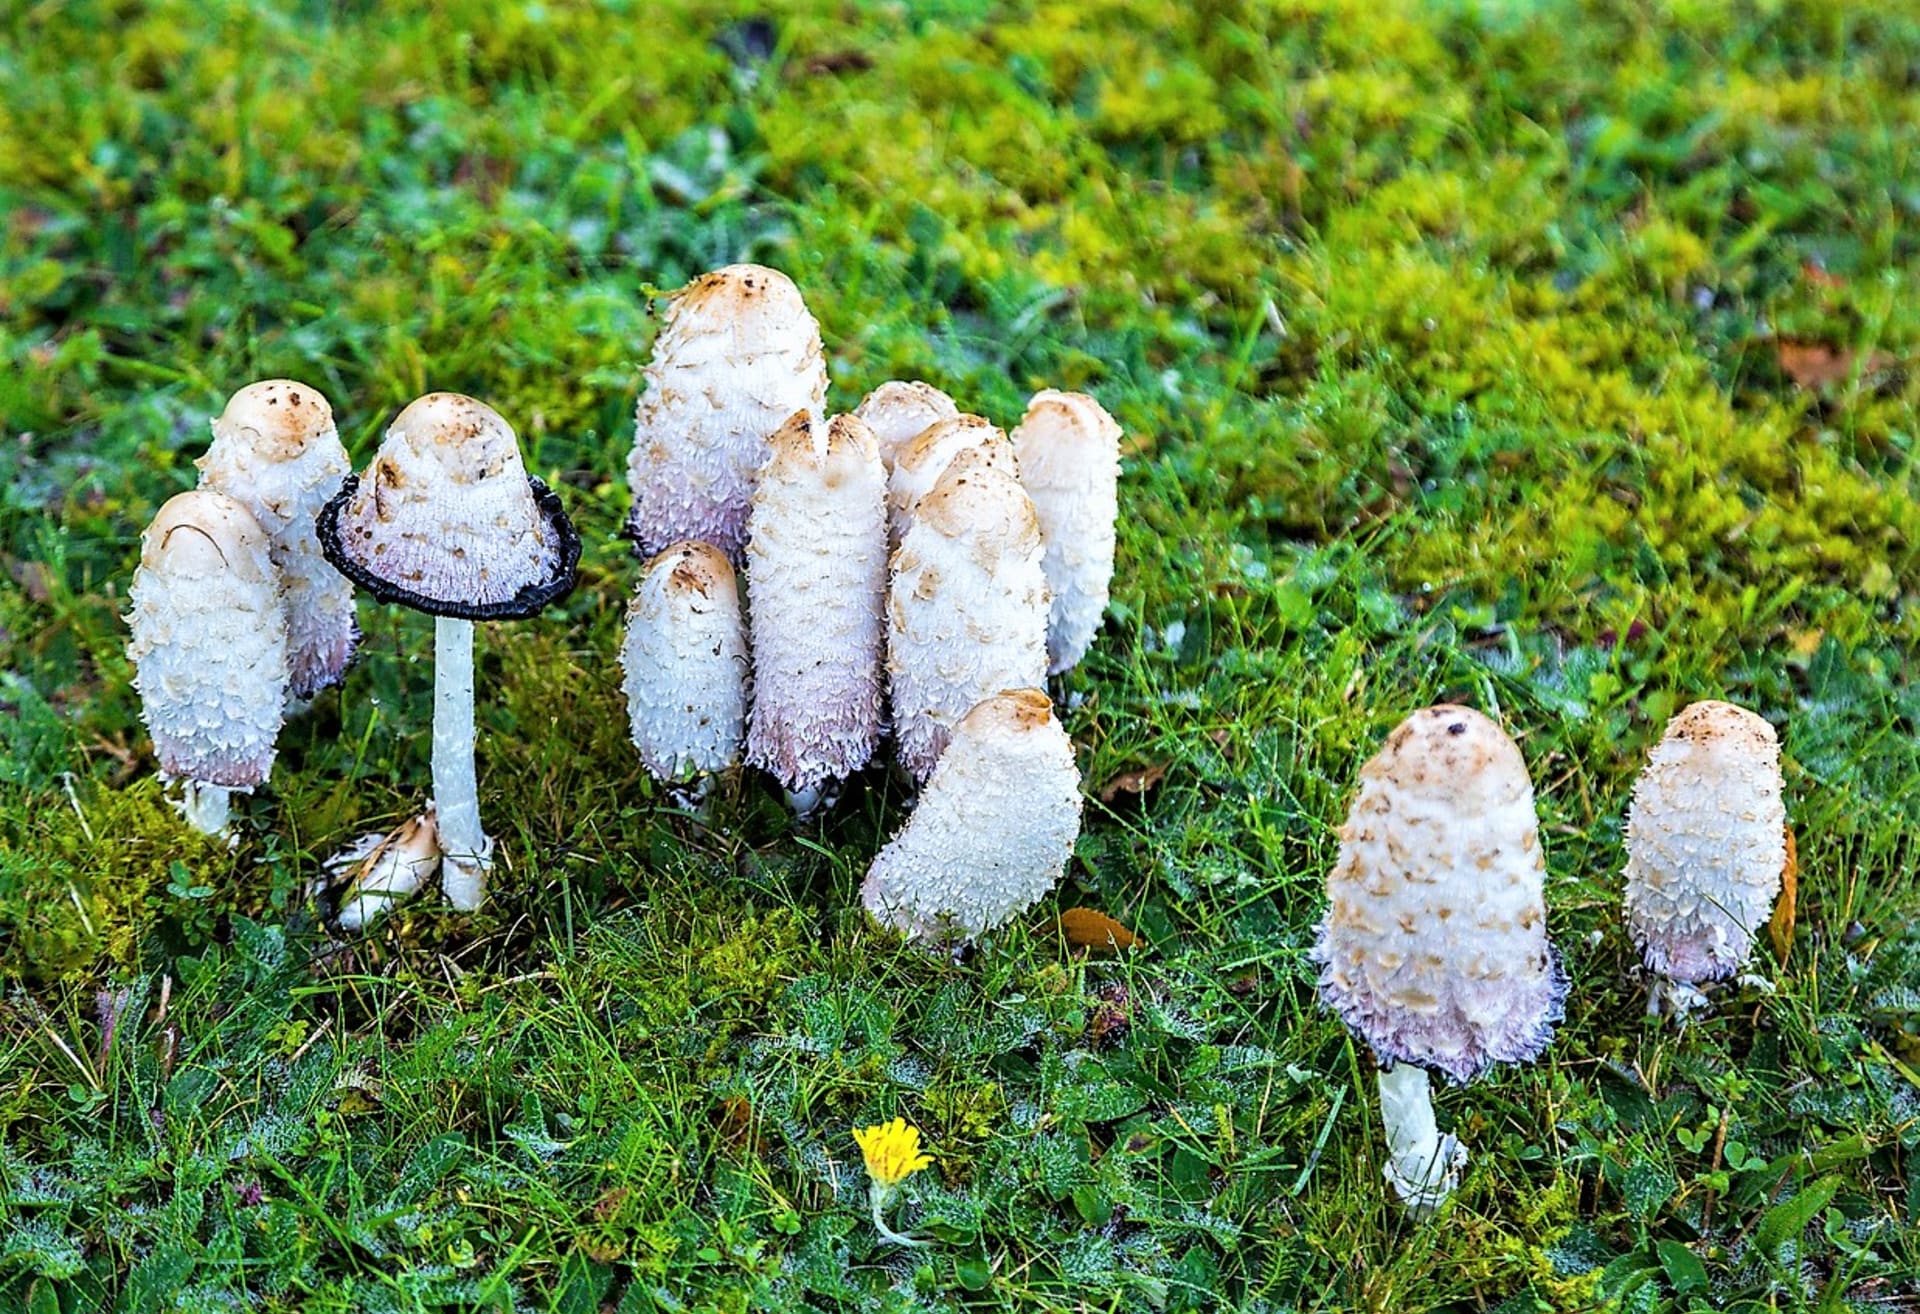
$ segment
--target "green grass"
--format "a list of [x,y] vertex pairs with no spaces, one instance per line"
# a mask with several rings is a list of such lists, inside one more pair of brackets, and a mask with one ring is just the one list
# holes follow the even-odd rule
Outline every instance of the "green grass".
[[[52,1310],[1025,1308],[1035,1310],[1908,1310],[1920,1302],[1920,682],[1920,492],[1913,469],[1920,328],[1920,20],[1893,4],[1357,1],[782,6],[748,22],[722,5],[278,4],[41,0],[0,9],[0,968],[0,1307]],[[1092,390],[1129,430],[1117,598],[1068,717],[1091,793],[1127,768],[1167,768],[1147,795],[1098,803],[1060,894],[958,964],[925,960],[865,925],[856,886],[907,800],[877,772],[816,829],[797,830],[765,784],[749,781],[702,823],[670,810],[626,744],[614,651],[633,564],[617,538],[633,400],[664,288],[740,257],[790,271],[823,323],[840,407],[887,377],[927,377],[1004,424],[1040,385]],[[482,806],[501,847],[495,903],[478,918],[413,906],[364,943],[329,946],[300,895],[322,855],[415,809],[427,784],[428,625],[364,602],[365,652],[343,691],[288,727],[272,787],[246,802],[233,851],[183,832],[155,785],[119,622],[141,525],[191,474],[210,417],[237,385],[284,373],[328,393],[357,462],[398,407],[429,386],[474,392],[507,414],[587,537],[582,588],[538,622],[486,627],[480,642]],[[1418,1228],[1385,1200],[1368,1058],[1317,1005],[1305,956],[1355,769],[1406,710],[1445,695],[1497,712],[1521,742],[1539,788],[1553,933],[1577,982],[1566,1023],[1542,1062],[1439,1097],[1475,1162],[1450,1211]],[[1668,714],[1707,694],[1756,706],[1782,729],[1802,880],[1793,951],[1682,1034],[1646,1024],[1618,911],[1621,820],[1633,775]],[[909,1254],[874,1243],[851,1127],[899,1114],[923,1128],[935,1157],[892,1218],[936,1244]],[[1055,919],[1078,903],[1111,912],[1149,942],[1124,960],[1076,956]],[[1826,378],[1784,368],[1781,342],[1832,349]]]

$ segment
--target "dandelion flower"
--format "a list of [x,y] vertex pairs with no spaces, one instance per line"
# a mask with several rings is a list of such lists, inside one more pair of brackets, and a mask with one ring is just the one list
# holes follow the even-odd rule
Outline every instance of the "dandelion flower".
[[870,1180],[869,1194],[874,1226],[882,1240],[905,1246],[919,1246],[927,1243],[894,1232],[884,1221],[883,1213],[902,1182],[913,1173],[932,1164],[931,1158],[920,1151],[920,1131],[899,1117],[889,1123],[854,1130],[853,1136],[861,1150]]

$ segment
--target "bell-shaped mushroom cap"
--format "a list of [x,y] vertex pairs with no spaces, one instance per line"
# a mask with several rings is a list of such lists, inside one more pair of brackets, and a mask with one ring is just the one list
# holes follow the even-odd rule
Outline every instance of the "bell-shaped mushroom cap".
[[351,477],[322,511],[317,530],[328,561],[382,602],[396,602],[432,615],[480,621],[530,616],[572,590],[581,544],[557,497],[540,480],[527,476],[513,429],[490,406],[461,394],[432,393],[415,400],[397,416],[365,477]]
[[853,413],[867,423],[874,433],[883,463],[891,470],[901,450],[929,426],[959,414],[957,405],[946,393],[924,382],[891,381],[883,384],[868,394]]
[[1359,786],[1327,884],[1330,905],[1315,949],[1322,998],[1384,1062],[1409,1062],[1444,1072],[1456,1082],[1468,1081],[1493,1063],[1529,1061],[1546,1045],[1561,1014],[1566,982],[1546,936],[1542,854],[1530,778],[1518,748],[1494,721],[1464,706],[1440,705],[1416,712],[1391,733],[1381,751],[1361,768]]
[[889,533],[895,546],[904,537],[914,509],[962,452],[982,448],[990,464],[1011,475],[1016,473],[1014,451],[1003,432],[980,416],[964,415],[933,423],[898,451],[892,467],[888,485]]
[[236,392],[212,424],[213,443],[198,461],[202,486],[225,493],[245,505],[269,536],[271,557],[278,570],[287,619],[292,695],[305,700],[342,679],[358,640],[352,584],[326,562],[314,526],[319,512],[351,469],[327,400],[317,391],[293,380],[277,379],[253,383]]
[[873,861],[863,887],[863,904],[878,921],[913,938],[974,937],[1002,924],[1039,899],[1059,881],[1080,830],[1082,800],[1072,746],[1045,693],[1035,688],[1002,692],[980,702],[961,719],[905,826]]
[[783,273],[761,266],[741,263],[697,277],[672,299],[645,373],[646,385],[636,407],[636,435],[627,470],[633,501],[626,531],[646,556],[680,540],[707,540],[739,562],[756,476],[769,456],[769,439],[796,410],[820,416],[826,392],[826,369],[819,328],[793,282]]
[[168,500],[143,535],[141,559],[131,590],[129,655],[136,667],[135,683],[162,772],[170,777],[241,790],[263,783],[270,773],[288,689],[287,632],[266,534],[240,502],[212,490],[193,490]]
[[816,427],[803,412],[792,417],[773,439],[772,454],[755,493],[747,552],[747,595],[753,654],[754,694],[748,729],[747,761],[773,774],[789,791],[804,792],[857,771],[868,762],[882,735],[884,615],[888,563],[884,512],[885,474],[871,429],[852,415]]
[[1036,394],[1011,438],[1022,482],[1036,505],[1045,546],[1044,565],[1053,600],[1049,629],[1049,674],[1058,674],[1078,664],[1101,623],[1109,597],[1116,545],[1120,427],[1096,400],[1083,394],[1046,390]]
[[983,461],[970,460],[950,469],[918,505],[912,522],[894,558],[888,610],[889,630],[888,664],[899,759],[917,781],[931,774],[954,724],[978,702],[1002,689],[1037,687],[1044,682],[1048,598],[1042,566],[1039,527],[1032,504],[1014,476]]
[[676,783],[693,775],[723,771],[739,761],[746,715],[749,656],[735,573],[725,556],[710,544],[690,541],[672,546],[647,563],[631,607],[621,655],[632,739],[647,769],[663,782]]
[[1766,923],[1777,898],[1786,861],[1784,804],[1779,745],[1772,725],[1755,713],[1723,701],[1701,701],[1689,706],[1671,720],[1636,785],[1627,821],[1626,909],[1628,926],[1649,967],[1674,981],[1698,983],[1721,979],[1737,971],[1747,959],[1756,931]]

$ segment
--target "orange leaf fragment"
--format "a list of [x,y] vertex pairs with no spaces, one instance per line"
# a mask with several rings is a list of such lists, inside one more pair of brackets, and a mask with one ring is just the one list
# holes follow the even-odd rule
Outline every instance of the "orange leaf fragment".
[[1098,796],[1103,804],[1111,804],[1123,794],[1143,795],[1167,775],[1166,763],[1153,763],[1141,767],[1131,768],[1114,775],[1099,791]]
[[1777,959],[1784,964],[1791,951],[1797,913],[1797,841],[1790,826],[1785,832],[1785,859],[1781,880],[1782,888],[1769,923],[1769,933]]
[[1852,349],[1820,343],[1780,340],[1775,344],[1780,368],[1798,388],[1810,390],[1845,382],[1853,377],[1857,365],[1862,374],[1871,374],[1887,369],[1896,363],[1894,357],[1875,351],[1862,360]]
[[1078,907],[1062,912],[1058,920],[1069,945],[1095,950],[1122,951],[1136,947],[1140,943],[1138,937],[1120,922],[1096,909],[1085,907]]

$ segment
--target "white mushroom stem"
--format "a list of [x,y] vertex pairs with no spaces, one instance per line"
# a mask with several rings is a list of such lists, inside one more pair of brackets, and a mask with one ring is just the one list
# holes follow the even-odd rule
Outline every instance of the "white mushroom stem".
[[1440,1135],[1431,1101],[1429,1077],[1425,1067],[1401,1062],[1378,1072],[1380,1106],[1389,1156],[1383,1175],[1415,1220],[1426,1220],[1451,1194],[1467,1161],[1467,1150],[1452,1134]]
[[467,620],[438,616],[435,633],[435,688],[432,759],[433,788],[442,855],[442,888],[447,901],[460,911],[475,911],[482,904],[493,843],[482,830],[479,814],[474,746],[473,624]]
[[182,783],[182,796],[178,806],[181,814],[194,829],[209,835],[217,834],[227,827],[230,816],[230,788],[185,779]]

